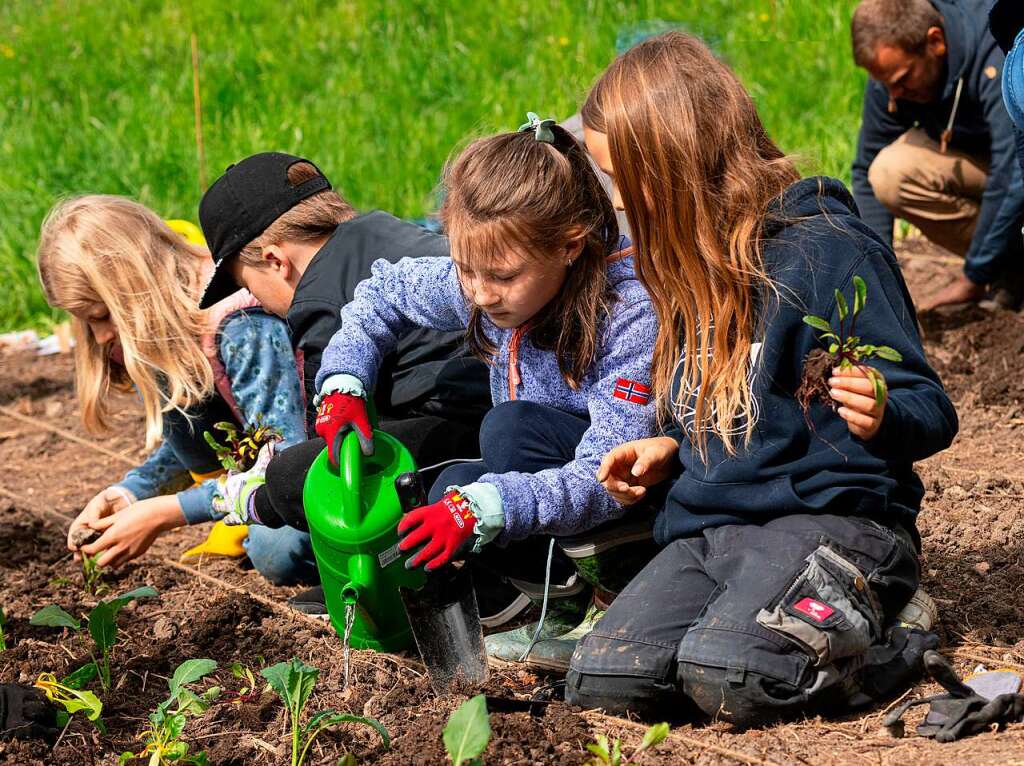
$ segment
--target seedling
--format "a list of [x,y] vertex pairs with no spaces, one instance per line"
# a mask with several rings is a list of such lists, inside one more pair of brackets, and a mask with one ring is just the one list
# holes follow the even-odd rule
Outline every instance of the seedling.
[[640,745],[628,760],[623,760],[621,750],[621,741],[617,738],[610,742],[607,736],[599,735],[595,738],[597,742],[586,745],[587,750],[595,756],[587,761],[583,766],[629,766],[640,754],[662,742],[668,735],[670,728],[668,724],[663,722],[652,726],[647,730]]
[[214,425],[214,429],[225,433],[225,443],[220,444],[209,431],[204,432],[204,438],[214,451],[225,470],[236,472],[246,471],[253,466],[260,450],[265,444],[282,439],[282,434],[278,429],[264,424],[261,416],[257,416],[253,423],[240,431],[236,424],[228,422],[219,422]]
[[84,588],[89,594],[95,597],[101,596],[110,590],[109,586],[103,581],[103,570],[97,563],[100,554],[92,555],[93,556],[83,554],[81,563],[82,567],[82,575]]
[[217,663],[210,659],[189,659],[177,666],[168,684],[171,695],[149,715],[150,726],[140,735],[146,745],[138,754],[128,751],[121,754],[118,762],[120,766],[134,759],[148,759],[149,766],[168,766],[175,765],[207,766],[208,761],[204,750],[190,756],[188,743],[180,739],[187,717],[203,715],[221,691],[218,687],[212,687],[199,695],[187,688],[189,684],[197,682],[216,669]]
[[454,766],[461,766],[465,763],[472,766],[481,764],[477,759],[485,750],[491,736],[491,731],[485,695],[479,694],[465,701],[452,714],[443,732],[443,742]]
[[67,679],[62,682],[58,681],[53,673],[42,673],[33,686],[41,690],[49,700],[61,706],[63,710],[58,712],[57,719],[58,726],[65,726],[73,714],[81,713],[98,728],[101,732],[105,733],[105,727],[100,717],[103,707],[102,703],[94,693],[80,690],[71,680]]
[[829,393],[828,381],[833,368],[846,369],[857,368],[863,371],[872,384],[877,405],[881,408],[885,403],[887,392],[884,378],[872,368],[865,365],[864,360],[878,358],[893,362],[902,362],[902,355],[890,346],[863,344],[860,337],[856,335],[856,326],[858,317],[866,305],[867,289],[865,281],[859,276],[853,276],[854,293],[852,313],[844,296],[837,288],[834,292],[839,320],[839,329],[834,329],[826,319],[812,315],[803,316],[803,322],[820,332],[819,337],[826,345],[827,351],[823,349],[814,349],[805,357],[801,383],[795,394],[806,416],[812,403],[816,400],[828,404],[835,409],[837,405]]
[[6,617],[4,611],[0,608],[0,652],[5,651],[7,647],[5,638],[4,629],[6,622]]
[[[87,618],[89,632],[94,642],[95,652],[90,651],[91,663],[99,676],[103,692],[109,691],[111,683],[110,660],[117,641],[118,631],[116,621],[117,616],[124,606],[136,599],[144,597],[154,597],[158,595],[156,589],[146,586],[134,590],[107,601],[101,601],[90,612]],[[57,605],[49,605],[36,612],[29,621],[31,625],[68,628],[79,632],[82,626],[78,620]]]
[[332,709],[321,711],[313,715],[304,726],[301,721],[305,708],[315,686],[319,671],[294,658],[288,662],[282,662],[261,670],[261,674],[267,679],[269,687],[280,696],[288,711],[291,725],[291,766],[301,766],[316,737],[334,725],[350,722],[363,724],[372,728],[380,735],[385,748],[390,747],[390,736],[382,724],[374,718],[341,713]]
[[222,701],[237,704],[245,702],[250,702],[258,698],[260,692],[257,687],[255,677],[251,669],[239,663],[234,663],[229,666],[230,671],[234,677],[243,681],[243,686],[236,691],[232,690],[226,691]]

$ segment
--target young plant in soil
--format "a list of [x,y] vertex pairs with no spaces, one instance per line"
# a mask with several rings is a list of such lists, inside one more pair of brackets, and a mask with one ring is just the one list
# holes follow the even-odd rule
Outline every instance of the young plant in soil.
[[257,687],[255,677],[251,669],[240,663],[233,663],[229,667],[232,676],[244,682],[243,686],[239,689],[226,691],[220,701],[238,704],[255,701],[260,695],[260,691]]
[[[92,596],[98,597],[109,591],[109,587],[103,580],[103,569],[99,567],[97,563],[99,555],[90,556],[83,553],[81,563],[82,580],[84,589]],[[100,536],[99,532],[87,527],[80,527],[71,532],[70,543],[77,549],[92,542]]]
[[[116,620],[119,613],[127,604],[136,599],[157,596],[157,591],[149,586],[144,586],[107,601],[101,601],[90,612],[87,618],[89,632],[94,642],[95,651],[90,650],[91,663],[78,670],[76,674],[85,672],[92,665],[100,679],[102,691],[107,692],[111,685],[111,658],[118,636]],[[81,630],[81,622],[57,605],[49,605],[36,612],[30,620],[30,625],[68,628],[76,631]]]
[[854,291],[852,313],[844,296],[838,289],[834,290],[840,326],[835,330],[826,319],[812,315],[803,316],[803,322],[820,332],[819,337],[826,345],[827,349],[813,349],[805,357],[800,384],[796,392],[796,397],[809,423],[809,408],[814,401],[820,401],[836,409],[837,405],[830,395],[828,382],[833,368],[846,369],[857,368],[863,371],[872,384],[878,407],[884,406],[887,391],[884,378],[872,368],[865,365],[864,360],[878,358],[893,362],[902,362],[902,355],[890,346],[863,344],[860,337],[855,334],[858,317],[866,305],[867,289],[865,281],[859,276],[853,276]]
[[216,661],[209,659],[189,659],[179,665],[168,682],[170,696],[149,715],[150,726],[140,735],[145,745],[139,753],[123,752],[117,762],[121,766],[135,759],[148,759],[148,766],[209,766],[204,750],[190,756],[188,743],[180,738],[187,719],[204,714],[221,691],[218,687],[212,687],[199,695],[187,688],[189,684],[197,682],[217,668]]
[[607,736],[599,735],[595,738],[597,742],[586,745],[587,750],[595,756],[587,761],[583,766],[629,766],[640,754],[662,742],[668,736],[670,729],[669,724],[664,722],[652,726],[647,730],[640,745],[628,760],[623,760],[621,750],[621,741],[617,738],[610,742]]
[[386,749],[390,747],[390,737],[384,726],[374,718],[341,713],[331,708],[314,714],[304,726],[301,721],[307,704],[315,686],[319,671],[294,658],[288,662],[282,662],[259,671],[267,679],[269,687],[279,695],[288,710],[291,727],[291,766],[301,766],[317,736],[336,724],[350,722],[363,724],[372,728],[379,734]]
[[443,740],[445,748],[454,766],[465,764],[469,766],[479,766],[480,762],[478,758],[486,748],[492,733],[490,725],[485,695],[479,694],[463,702],[452,714],[443,732]]
[[226,441],[222,444],[208,431],[204,432],[204,438],[215,453],[225,470],[236,472],[245,471],[252,467],[261,448],[268,443],[280,440],[283,436],[278,429],[264,424],[261,416],[257,416],[249,426],[240,431],[236,424],[228,422],[219,422],[214,425],[214,429],[224,432]]
[[103,733],[107,732],[100,716],[103,708],[102,702],[93,692],[83,691],[79,687],[73,675],[59,682],[53,673],[42,673],[34,684],[36,688],[40,689],[50,701],[55,703],[63,708],[57,715],[57,724],[62,727],[67,725],[71,716],[77,713],[81,713]]
[[6,642],[4,630],[6,622],[6,617],[4,611],[0,608],[0,652],[5,651],[7,647],[6,646]]

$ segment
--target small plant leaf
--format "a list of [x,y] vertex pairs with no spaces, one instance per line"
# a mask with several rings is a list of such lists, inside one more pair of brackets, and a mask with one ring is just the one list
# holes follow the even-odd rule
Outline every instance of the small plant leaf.
[[282,699],[290,710],[301,711],[305,705],[314,687],[319,673],[318,669],[306,665],[296,657],[287,662],[282,662],[261,670],[261,674],[266,678],[270,686]]
[[854,299],[853,314],[855,318],[866,305],[866,295],[867,289],[865,281],[860,276],[856,275],[853,277],[854,293]]
[[176,695],[181,688],[203,678],[217,668],[217,662],[211,659],[203,658],[197,658],[187,660],[178,665],[168,683],[171,695]]
[[386,728],[375,718],[342,713],[332,709],[328,709],[320,712],[313,716],[305,727],[305,732],[314,736],[320,730],[342,723],[359,723],[374,729],[380,736],[385,749],[390,748],[390,736]]
[[480,755],[486,748],[491,736],[491,731],[485,695],[479,694],[461,704],[459,708],[453,713],[443,731],[443,742],[454,766],[460,766],[466,761]]
[[845,298],[837,288],[834,292],[837,306],[838,314],[841,323],[846,318],[849,312],[848,305]]
[[622,761],[621,744],[621,740],[617,737],[613,742],[611,757],[611,766],[621,766]]
[[802,321],[806,324],[814,328],[823,332],[832,332],[832,328],[828,321],[820,317],[812,315],[805,315]]
[[659,744],[666,739],[671,728],[667,722],[663,722],[651,726],[646,732],[642,741],[638,752],[646,750]]
[[89,613],[88,630],[97,646],[102,652],[110,649],[115,645],[117,636],[116,617],[117,611],[107,602],[101,602]]
[[82,688],[96,677],[98,673],[98,669],[95,662],[89,662],[70,674],[62,680],[62,684],[72,689],[78,690]]
[[158,597],[158,592],[149,585],[140,587],[104,602],[112,608],[115,616],[122,608],[133,600],[146,597]]
[[881,408],[885,405],[887,396],[887,387],[883,376],[872,368],[868,368],[868,376],[872,383],[874,389],[876,406]]
[[606,749],[598,744],[590,743],[586,745],[586,749],[593,754],[600,758],[602,763],[606,764],[610,763],[610,755]]
[[828,348],[828,352],[831,354],[834,354],[838,352],[839,348],[838,344],[836,343],[831,343]]
[[896,362],[902,362],[903,358],[900,352],[888,346],[877,346],[874,351],[874,355],[887,361]]
[[30,625],[36,626],[57,627],[65,627],[77,630],[81,628],[80,622],[59,606],[51,604],[42,608],[33,615],[30,619]]
[[336,766],[359,766],[354,756],[350,753],[346,753],[337,763]]

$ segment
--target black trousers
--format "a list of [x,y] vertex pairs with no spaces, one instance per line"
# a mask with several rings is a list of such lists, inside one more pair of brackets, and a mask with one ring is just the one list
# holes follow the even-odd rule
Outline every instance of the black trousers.
[[[325,447],[325,441],[319,437],[295,445],[275,456],[268,465],[265,485],[257,490],[254,500],[256,514],[262,524],[273,528],[289,526],[308,532],[302,500],[305,478],[312,463]],[[411,453],[418,466],[430,465],[450,459],[461,458],[471,459],[479,456],[478,425],[434,416],[418,416],[404,419],[381,419],[377,426],[381,430],[397,438]]]
[[619,713],[630,711],[651,719],[703,712],[744,726],[808,708],[823,698],[849,688],[852,677],[865,669],[865,658],[887,639],[886,628],[911,597],[919,584],[918,558],[909,534],[902,529],[890,529],[864,518],[801,515],[778,518],[763,525],[732,525],[711,529],[696,537],[678,540],[665,547],[618,596],[604,617],[578,645],[567,676],[566,701]]

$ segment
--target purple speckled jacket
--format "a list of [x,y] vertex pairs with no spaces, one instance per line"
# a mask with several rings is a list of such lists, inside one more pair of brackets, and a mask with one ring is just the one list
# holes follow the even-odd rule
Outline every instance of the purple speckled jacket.
[[[622,442],[649,437],[657,431],[654,401],[644,403],[650,384],[651,356],[657,332],[657,322],[648,295],[635,276],[631,256],[609,260],[608,275],[618,297],[602,330],[599,352],[577,391],[570,388],[560,372],[554,352],[538,350],[531,344],[528,331],[501,329],[487,322],[485,332],[498,350],[490,372],[491,395],[495,405],[513,398],[537,402],[590,420],[591,424],[580,441],[573,460],[562,467],[534,473],[485,474],[478,481],[496,485],[502,499],[506,525],[497,540],[500,545],[538,533],[565,535],[586,531],[624,512],[595,478],[602,456]],[[342,326],[326,347],[316,382],[318,391],[328,376],[343,373],[357,377],[368,390],[373,390],[380,361],[395,346],[396,338],[413,327],[427,327],[446,332],[466,328],[470,313],[451,258],[406,258],[394,264],[381,260],[373,264],[371,277],[358,285],[353,300],[342,309]],[[629,395],[630,382],[639,394]]]

